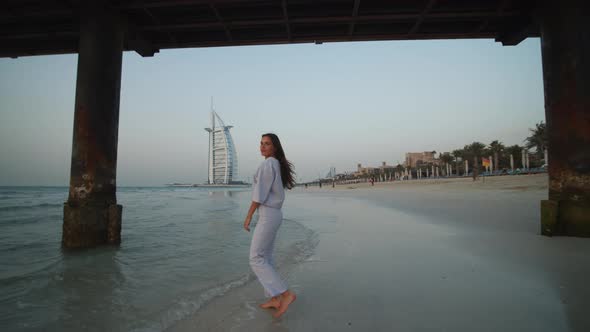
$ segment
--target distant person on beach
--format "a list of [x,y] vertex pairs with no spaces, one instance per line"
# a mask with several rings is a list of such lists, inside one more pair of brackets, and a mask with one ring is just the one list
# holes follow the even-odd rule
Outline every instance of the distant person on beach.
[[295,175],[292,164],[287,160],[279,139],[276,135],[271,133],[262,135],[260,146],[261,155],[265,157],[254,177],[253,183],[252,202],[243,225],[244,229],[249,232],[251,220],[255,210],[259,209],[259,219],[255,228],[250,247],[250,265],[264,289],[266,296],[271,298],[259,306],[264,309],[273,308],[277,310],[273,315],[276,319],[286,312],[289,306],[296,298],[296,294],[290,290],[275,269],[272,255],[276,235],[282,222],[282,213],[281,208],[285,197],[284,188],[291,189],[295,184]]

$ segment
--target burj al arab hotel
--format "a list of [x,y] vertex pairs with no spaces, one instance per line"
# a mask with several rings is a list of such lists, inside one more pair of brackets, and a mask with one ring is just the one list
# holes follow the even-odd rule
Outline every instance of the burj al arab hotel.
[[[234,126],[226,126],[223,121],[216,112],[211,108],[211,128],[204,128],[209,134],[209,153],[208,176],[208,185],[218,184],[225,185],[232,184],[237,179],[238,167],[237,156],[234,143],[229,130]],[[218,123],[216,124],[216,119]]]

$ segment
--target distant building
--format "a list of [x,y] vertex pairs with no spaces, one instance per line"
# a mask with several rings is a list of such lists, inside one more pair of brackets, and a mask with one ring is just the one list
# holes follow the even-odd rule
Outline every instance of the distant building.
[[357,171],[352,175],[356,176],[369,175],[384,174],[389,170],[394,170],[396,166],[387,165],[386,162],[382,162],[382,165],[378,167],[362,167],[361,163],[357,164]]
[[[231,135],[229,131],[233,126],[226,126],[217,113],[212,108],[211,113],[211,128],[205,128],[209,133],[209,151],[208,184],[230,184],[234,183],[238,172],[237,156],[234,143]],[[216,126],[216,118],[219,122],[219,126]]]
[[394,169],[395,171],[395,166],[387,165],[385,160],[379,168],[381,172],[381,173],[385,173],[389,170],[393,171]]
[[362,167],[361,163],[357,164],[357,172],[354,173],[355,176],[360,176],[369,174],[373,174],[374,167]]
[[330,167],[330,169],[328,173],[326,174],[325,178],[335,178],[337,174],[336,172],[336,168],[334,167]]
[[416,153],[412,152],[406,153],[406,158],[404,164],[405,167],[409,167],[413,168],[418,165],[425,164],[433,164],[438,165],[438,159],[435,158],[435,151],[426,151],[424,152],[418,152]]

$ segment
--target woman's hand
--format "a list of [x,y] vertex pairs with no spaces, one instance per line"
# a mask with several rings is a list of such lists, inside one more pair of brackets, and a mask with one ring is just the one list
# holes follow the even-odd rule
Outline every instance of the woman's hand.
[[243,225],[244,229],[248,232],[250,232],[250,228],[251,218],[253,218],[249,215],[248,215],[245,220]]
[[244,224],[243,226],[246,231],[250,232],[250,225],[252,217],[255,211],[260,205],[260,203],[252,201],[250,208],[245,219]]

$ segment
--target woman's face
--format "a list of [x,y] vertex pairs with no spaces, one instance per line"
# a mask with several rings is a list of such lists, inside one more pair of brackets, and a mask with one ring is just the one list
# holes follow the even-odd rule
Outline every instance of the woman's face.
[[267,136],[263,136],[261,140],[260,145],[260,149],[261,155],[267,158],[275,155],[275,149],[273,145],[272,140]]

